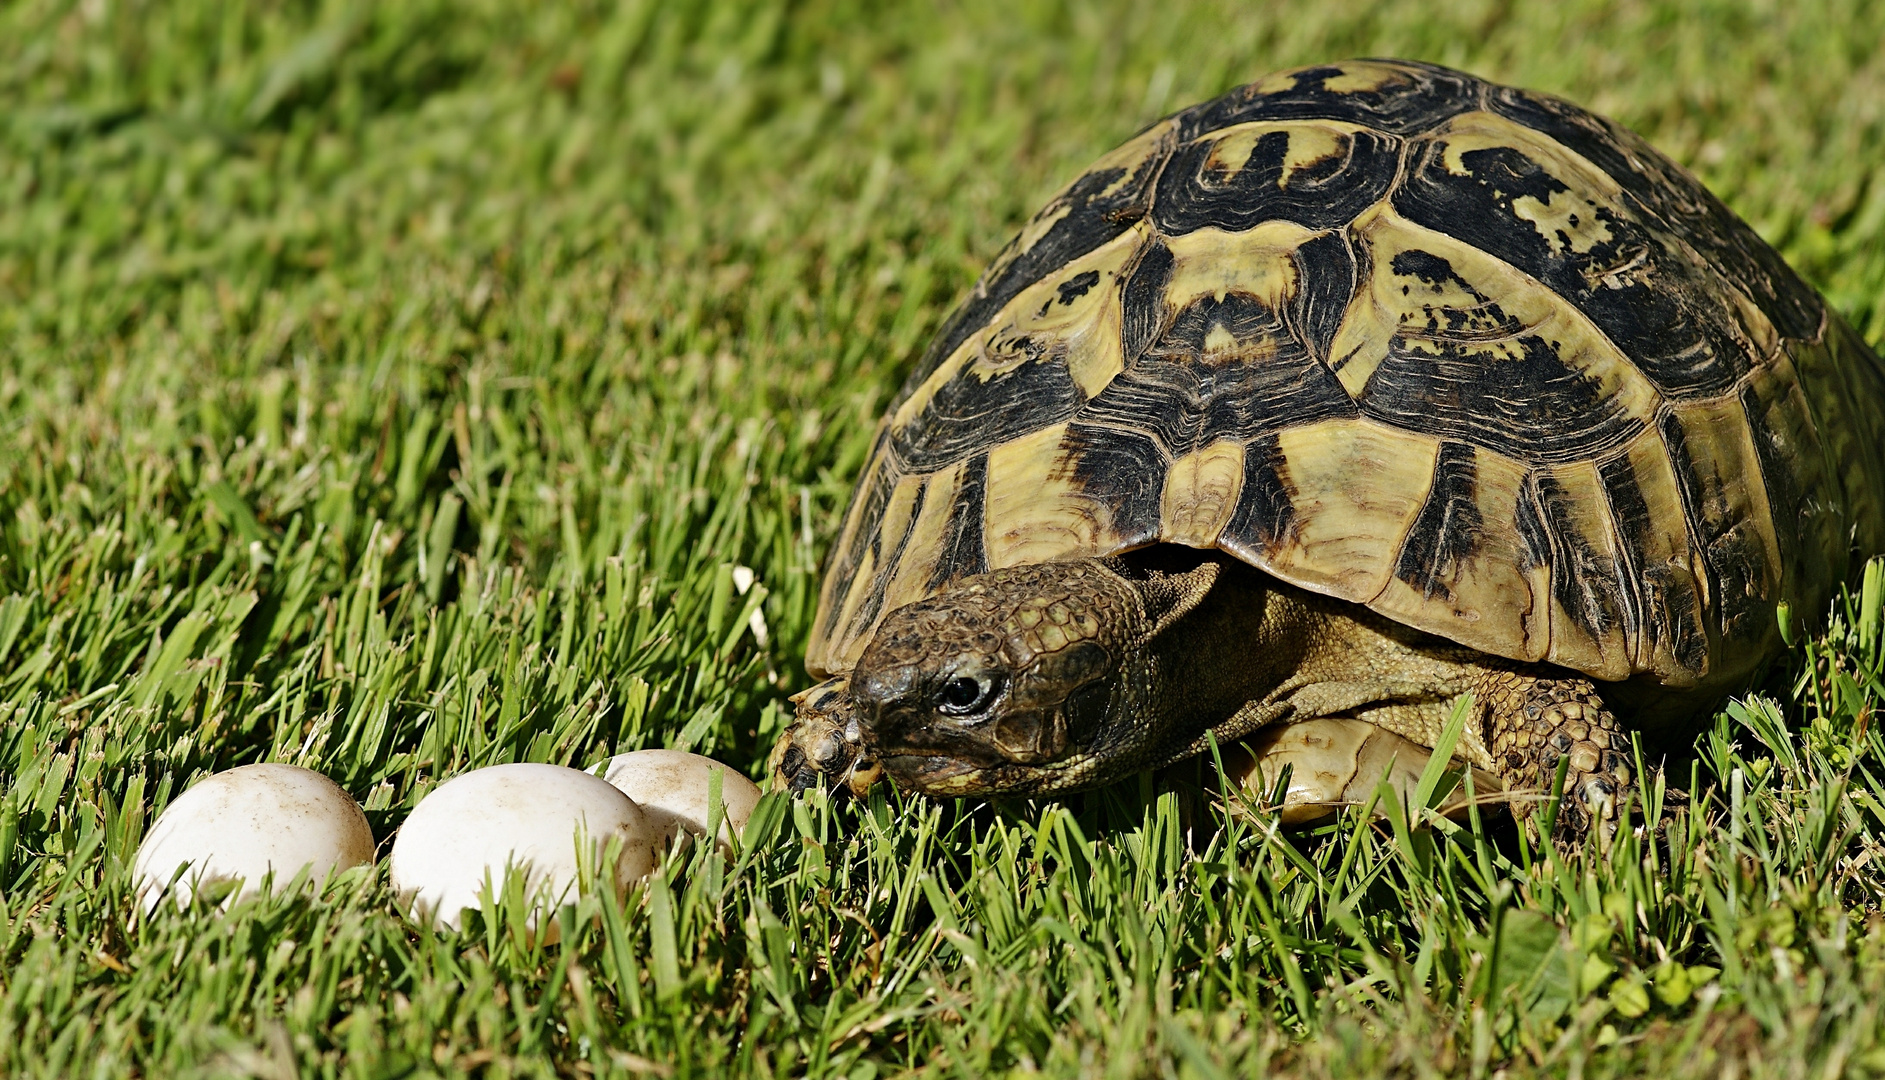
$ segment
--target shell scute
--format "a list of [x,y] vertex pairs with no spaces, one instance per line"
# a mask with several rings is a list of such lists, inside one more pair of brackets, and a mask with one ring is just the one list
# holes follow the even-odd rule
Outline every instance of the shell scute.
[[983,573],[990,569],[985,545],[988,456],[985,451],[961,462],[950,493],[949,512],[934,563],[929,567],[928,592],[933,593],[959,579]]
[[1593,323],[1541,284],[1461,240],[1411,223],[1384,207],[1358,221],[1352,231],[1372,270],[1334,341],[1331,367],[1365,413],[1390,423],[1484,446],[1516,459],[1536,463],[1574,460],[1606,452],[1627,443],[1650,424],[1663,399],[1647,378]]
[[854,642],[875,623],[862,623],[854,616],[875,578],[873,569],[881,556],[882,533],[880,527],[898,477],[886,449],[889,424],[880,424],[873,451],[856,486],[844,522],[828,558],[807,653],[806,670],[820,676],[847,669],[855,656]]
[[1176,122],[1168,119],[1149,128],[1106,155],[1054,197],[996,257],[967,298],[945,322],[906,385],[906,391],[922,383],[973,334],[1023,290],[1073,260],[1113,240],[1143,218],[1150,202],[1151,186],[1175,145]]
[[1758,457],[1740,400],[1735,397],[1671,408],[1660,426],[1694,545],[1705,571],[1706,605],[1717,617],[1710,631],[1722,638],[1762,638],[1773,632],[1772,605],[1782,564]]
[[1239,503],[1244,477],[1245,445],[1231,439],[1220,439],[1175,460],[1167,471],[1161,496],[1159,541],[1204,549],[1214,548]]
[[[1422,505],[1430,484],[1438,446],[1434,439],[1358,417],[1285,427],[1278,432],[1279,459],[1284,465],[1291,520],[1287,541],[1268,548],[1260,564],[1274,567],[1279,574],[1312,589],[1364,604],[1374,599],[1386,585],[1404,536]],[[1255,538],[1226,533],[1220,545],[1237,554],[1256,550]]]
[[1562,146],[1599,169],[1627,194],[1633,208],[1659,224],[1666,235],[1680,236],[1698,252],[1705,264],[1719,269],[1722,278],[1748,294],[1783,338],[1816,340],[1824,310],[1821,300],[1769,245],[1762,242],[1692,176],[1631,131],[1562,99],[1495,85],[1488,90],[1488,109]]
[[1136,264],[1141,238],[1127,232],[1017,292],[976,334],[964,340],[925,380],[913,387],[892,414],[890,447],[901,469],[917,473],[948,467],[991,445],[1073,416],[1081,404],[1111,381],[1124,365],[1121,352],[1123,276]]
[[1843,417],[1834,414],[1814,423],[1815,409],[1804,393],[1793,355],[1783,351],[1754,371],[1741,392],[1741,404],[1750,424],[1782,555],[1782,575],[1792,588],[1808,582],[1832,582],[1845,571],[1831,562],[1845,550],[1848,522],[1842,508],[1845,503],[1815,495],[1840,484],[1838,467],[1829,459],[1820,432],[1827,427],[1843,427]]
[[1598,469],[1624,562],[1622,580],[1630,592],[1630,607],[1635,614],[1632,662],[1636,670],[1654,673],[1667,684],[1683,685],[1707,670],[1710,640],[1703,618],[1707,596],[1701,560],[1693,546],[1678,483],[1662,439],[1652,432],[1637,440],[1626,453],[1603,462]]
[[[1729,392],[1750,367],[1749,334],[1738,325],[1732,307],[1711,298],[1730,286],[1660,225],[1636,212],[1606,175],[1565,148],[1515,124],[1494,139],[1488,114],[1475,114],[1473,123],[1444,128],[1419,141],[1410,153],[1407,178],[1392,197],[1396,212],[1414,223],[1452,237],[1541,282],[1601,329],[1666,397],[1710,397]],[[1552,217],[1582,221],[1577,238],[1558,234],[1549,227]]]
[[1549,606],[1550,646],[1546,659],[1606,679],[1621,679],[1631,674],[1633,660],[1629,640],[1631,609],[1604,491],[1594,463],[1582,460],[1533,471],[1519,500],[1515,524],[1525,548],[1524,562],[1529,567],[1550,566]]
[[1387,193],[1398,165],[1401,140],[1378,132],[1324,122],[1246,124],[1180,145],[1160,173],[1150,219],[1166,236],[1180,236],[1203,228],[1240,231],[1269,222],[1284,221],[1312,231],[1339,228]]
[[1068,433],[1068,425],[1062,422],[988,449],[986,491],[986,558],[990,569],[1098,555],[1137,544],[1120,543],[1115,521],[1106,513],[1106,507],[1082,486],[1065,466],[1062,444]]
[[1843,320],[1830,317],[1819,340],[1792,352],[1794,361],[1811,410],[1829,483],[1814,497],[1835,500],[1842,521],[1840,536],[1863,553],[1885,552],[1885,408],[1885,364]]
[[899,606],[891,602],[891,587],[899,577],[909,578],[907,559],[924,516],[932,479],[930,475],[901,476],[884,494],[873,542],[862,553],[856,573],[869,587],[851,590],[841,617],[844,625],[852,627],[874,625],[882,614]]
[[[1121,452],[1121,440],[1134,441],[1170,461],[1227,438],[1242,442],[1257,433],[1323,418],[1357,415],[1355,405],[1300,334],[1301,279],[1290,243],[1228,250],[1219,242],[1232,235],[1211,230],[1173,241],[1152,319],[1160,328],[1142,351],[1108,386],[1080,408],[1073,422],[1078,439],[1067,446],[1071,463],[1082,476],[1093,477]],[[1300,233],[1290,226],[1288,241],[1300,240]],[[1138,456],[1148,452],[1136,445],[1129,453]]]
[[1491,450],[1447,441],[1441,445],[1429,491],[1395,563],[1394,575],[1369,607],[1398,620],[1417,624],[1439,605],[1449,613],[1459,643],[1529,662],[1545,659],[1550,648],[1550,561],[1531,562],[1516,526],[1520,498],[1527,496],[1528,467]]

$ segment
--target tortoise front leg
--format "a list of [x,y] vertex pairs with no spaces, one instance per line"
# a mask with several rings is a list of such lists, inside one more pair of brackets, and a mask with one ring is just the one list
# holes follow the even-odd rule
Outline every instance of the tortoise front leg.
[[1607,834],[1614,830],[1622,805],[1635,788],[1627,753],[1628,739],[1616,717],[1607,709],[1590,679],[1523,669],[1488,669],[1476,679],[1473,689],[1482,710],[1486,744],[1493,762],[1509,787],[1549,791],[1561,760],[1569,758],[1559,822],[1561,832],[1578,837],[1599,822]]
[[799,793],[814,787],[830,787],[840,784],[860,798],[882,775],[882,768],[864,751],[846,676],[840,674],[791,697],[796,710],[795,723],[782,733],[769,755],[768,768],[775,789]]

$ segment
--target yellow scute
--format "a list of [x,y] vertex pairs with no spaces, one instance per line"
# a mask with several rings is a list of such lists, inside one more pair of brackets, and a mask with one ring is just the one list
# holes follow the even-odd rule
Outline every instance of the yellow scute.
[[1113,550],[1102,509],[1071,479],[1060,447],[1068,426],[1064,423],[1047,427],[989,450],[986,493],[986,550],[989,567],[995,568],[1104,554]]
[[[1414,224],[1380,205],[1361,216],[1352,231],[1368,251],[1373,273],[1356,293],[1331,346],[1332,367],[1345,389],[1358,401],[1364,399],[1368,381],[1397,340],[1410,352],[1445,350],[1473,355],[1488,367],[1524,357],[1521,340],[1532,336],[1551,343],[1561,364],[1591,382],[1594,393],[1641,422],[1649,423],[1663,402],[1659,392],[1590,319],[1545,286],[1471,245]],[[1428,281],[1392,272],[1396,257],[1415,250],[1444,259],[1455,277],[1441,281]],[[1464,316],[1465,324],[1455,329],[1448,320]]]
[[1244,445],[1225,438],[1175,460],[1167,473],[1161,499],[1161,541],[1199,548],[1213,548],[1235,509],[1243,481]]
[[1349,151],[1354,133],[1363,130],[1357,125],[1319,119],[1281,122],[1255,122],[1231,126],[1211,135],[1215,140],[1207,165],[1230,181],[1240,173],[1258,142],[1266,136],[1276,133],[1286,134],[1289,141],[1277,184],[1286,187],[1295,172],[1332,157],[1345,156]]
[[1387,584],[1401,541],[1429,491],[1437,449],[1435,440],[1366,419],[1340,419],[1283,429],[1277,437],[1295,514],[1293,539],[1268,554],[1279,575],[1304,586],[1364,604],[1374,599]]
[[1483,651],[1526,661],[1541,660],[1551,644],[1546,599],[1549,595],[1549,566],[1528,566],[1515,524],[1527,470],[1524,466],[1495,452],[1475,450],[1473,492],[1480,523],[1471,552],[1459,560],[1436,566],[1431,595],[1424,579],[1418,589],[1394,577],[1369,607],[1400,622],[1443,635]]
[[1212,228],[1199,229],[1167,241],[1174,263],[1165,294],[1167,306],[1176,312],[1205,297],[1220,300],[1233,293],[1257,297],[1273,310],[1283,310],[1299,289],[1294,251],[1316,234],[1292,222],[1270,221],[1238,233]]

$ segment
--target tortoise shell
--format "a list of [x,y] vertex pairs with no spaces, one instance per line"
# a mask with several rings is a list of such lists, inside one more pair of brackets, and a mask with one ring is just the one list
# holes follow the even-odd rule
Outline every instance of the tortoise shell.
[[1771,248],[1682,169],[1631,132],[1568,103],[1429,65],[1359,60],[1286,72],[1165,118],[1104,157],[1027,223],[945,324],[880,427],[824,579],[806,666],[820,676],[849,670],[883,615],[967,575],[1019,564],[1112,554],[1161,542],[1223,550],[1291,584],[1361,604],[1408,625],[1511,660],[1551,662],[1607,681],[1639,676],[1666,687],[1716,686],[1744,674],[1775,647],[1777,602],[1818,612],[1849,569],[1851,551],[1885,552],[1885,366]]

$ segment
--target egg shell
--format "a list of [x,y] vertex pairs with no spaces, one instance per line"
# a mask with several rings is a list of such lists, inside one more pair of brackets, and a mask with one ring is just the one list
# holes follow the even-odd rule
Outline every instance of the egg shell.
[[156,910],[180,865],[189,865],[169,892],[180,906],[187,906],[198,887],[213,882],[241,879],[243,886],[222,900],[225,908],[238,897],[259,893],[267,874],[274,873],[274,888],[283,888],[304,868],[316,884],[343,870],[374,861],[374,841],[361,807],[343,790],[322,774],[292,765],[267,763],[238,767],[206,778],[176,798],[156,820],[134,857],[134,875],[145,912]]
[[724,850],[733,836],[743,831],[760,797],[760,789],[746,777],[725,764],[701,755],[672,750],[654,749],[621,754],[610,759],[604,771],[604,778],[630,798],[663,830],[665,844],[672,844],[683,832],[704,837],[708,828],[710,776],[717,771],[721,776],[721,801],[724,817],[718,836]]
[[[478,769],[442,784],[423,799],[397,833],[390,857],[393,889],[407,899],[413,916],[455,928],[461,926],[463,909],[479,907],[487,879],[494,895],[502,892],[507,866],[526,871],[526,892],[541,898],[550,910],[574,899],[580,858],[597,865],[611,838],[622,841],[613,881],[618,895],[653,870],[662,843],[661,832],[631,800],[605,781],[579,770],[550,764],[516,763]],[[579,835],[587,840],[588,852],[578,844]]]

